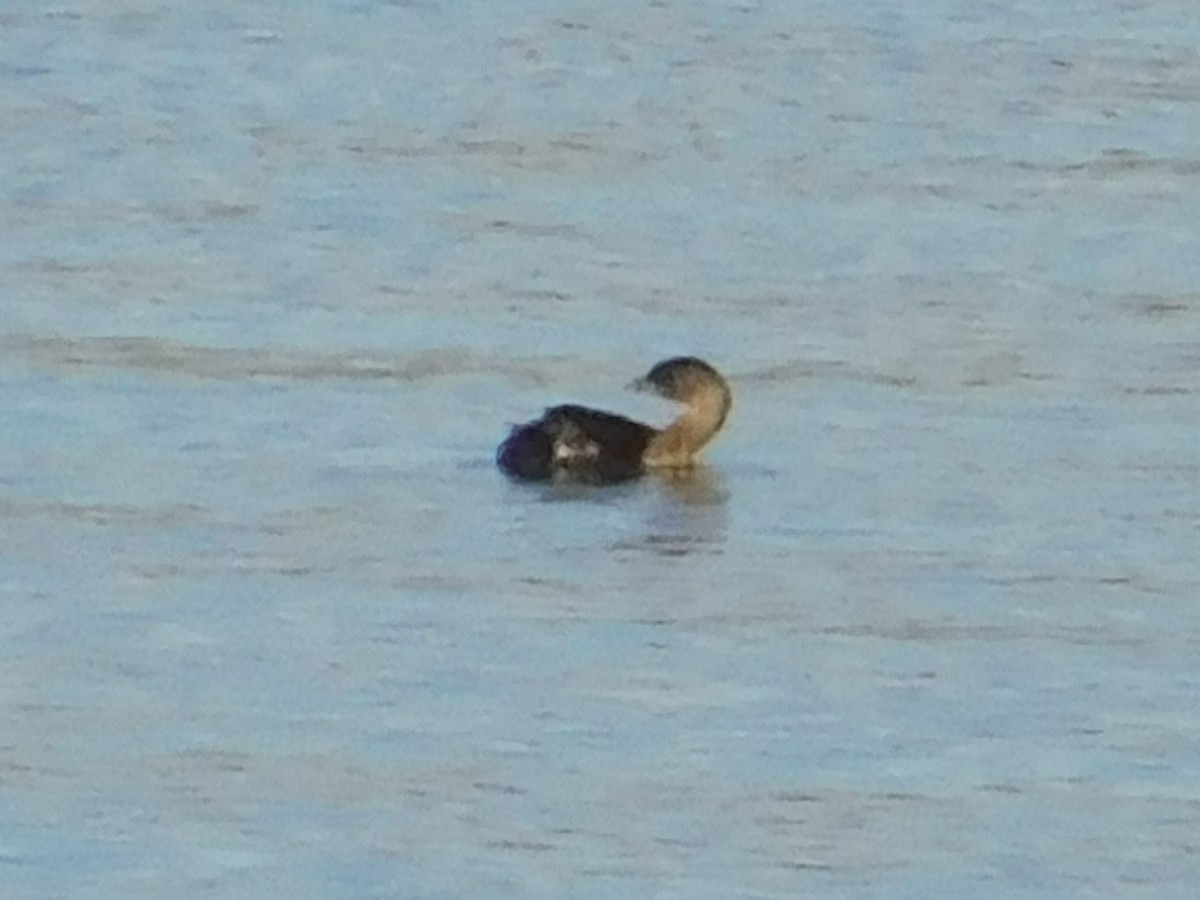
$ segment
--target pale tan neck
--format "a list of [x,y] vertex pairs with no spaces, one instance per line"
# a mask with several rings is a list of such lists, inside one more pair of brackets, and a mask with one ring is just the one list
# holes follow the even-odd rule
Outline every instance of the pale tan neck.
[[644,464],[649,467],[678,467],[691,465],[697,452],[712,439],[722,426],[728,415],[732,402],[728,388],[722,384],[708,387],[697,393],[683,414],[672,424],[658,433],[650,442],[644,457]]

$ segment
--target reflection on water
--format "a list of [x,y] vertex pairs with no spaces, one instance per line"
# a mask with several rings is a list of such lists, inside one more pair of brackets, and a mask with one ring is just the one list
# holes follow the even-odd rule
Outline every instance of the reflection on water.
[[540,503],[580,507],[580,515],[586,520],[588,508],[620,511],[630,530],[641,532],[638,538],[623,538],[609,544],[611,550],[644,552],[664,557],[719,553],[725,541],[728,519],[729,491],[718,468],[702,463],[691,468],[653,471],[638,479],[615,485],[593,485],[566,478],[554,483],[510,483],[513,498],[534,495]]
[[664,491],[681,504],[687,506],[724,506],[730,497],[721,472],[705,463],[688,468],[657,470],[652,472],[649,477],[663,487]]
[[706,464],[690,468],[651,472],[645,479],[651,498],[648,511],[644,511],[640,537],[617,541],[609,547],[614,551],[635,551],[663,557],[684,557],[696,554],[717,555],[723,551],[728,525],[728,491],[719,472]]

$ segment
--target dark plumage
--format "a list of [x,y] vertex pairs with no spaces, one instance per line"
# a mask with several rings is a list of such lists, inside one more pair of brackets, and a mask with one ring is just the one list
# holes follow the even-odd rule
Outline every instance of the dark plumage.
[[515,427],[497,450],[497,464],[507,475],[522,480],[566,480],[600,484],[615,483],[634,478],[653,467],[680,467],[690,465],[694,454],[718,431],[727,415],[732,401],[726,382],[710,365],[694,357],[681,357],[661,362],[633,386],[687,404],[688,409],[670,428],[660,430],[619,415],[575,405],[549,407],[541,418]]

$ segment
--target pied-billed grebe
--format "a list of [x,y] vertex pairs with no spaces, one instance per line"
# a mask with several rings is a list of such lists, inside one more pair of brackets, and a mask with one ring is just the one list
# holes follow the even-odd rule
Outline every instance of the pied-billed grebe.
[[647,375],[631,384],[634,389],[652,392],[687,405],[681,416],[665,429],[658,429],[615,414],[569,404],[548,408],[540,419],[516,426],[497,450],[497,464],[507,475],[525,480],[573,480],[591,483],[615,483],[639,476],[649,469],[686,467],[692,465],[696,453],[714,437],[728,416],[733,400],[726,380],[709,364],[695,357],[676,357],[656,364]]

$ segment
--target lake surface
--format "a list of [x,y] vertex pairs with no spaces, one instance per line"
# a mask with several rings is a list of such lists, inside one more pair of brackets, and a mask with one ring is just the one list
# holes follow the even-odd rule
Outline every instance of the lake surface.
[[[159,2],[10,2],[0,15],[0,707],[0,880],[5,898],[760,898],[1193,898],[1200,875],[1200,25],[1193,2],[833,3]],[[602,490],[510,485],[490,459],[508,424],[569,399],[664,423],[668,405],[620,390],[658,358],[702,354],[729,374],[738,399],[730,424],[695,474]]]

